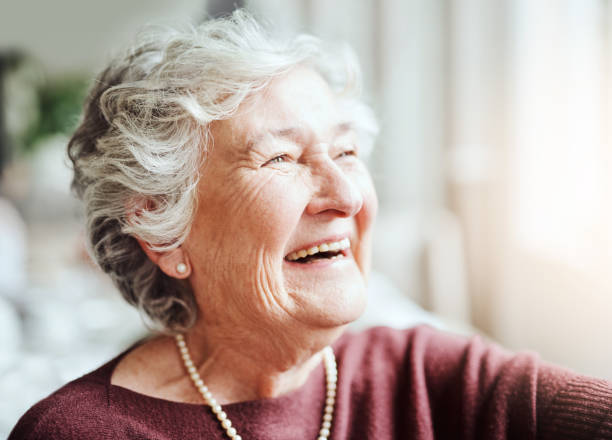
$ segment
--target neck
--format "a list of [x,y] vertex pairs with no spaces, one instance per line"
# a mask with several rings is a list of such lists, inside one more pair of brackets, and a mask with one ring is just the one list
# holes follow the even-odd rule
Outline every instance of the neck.
[[309,337],[293,337],[287,332],[276,332],[272,335],[253,334],[228,335],[227,330],[223,332],[205,325],[197,325],[184,336],[195,366],[201,377],[220,404],[225,404],[248,400],[277,397],[298,388],[305,383],[310,374],[322,361],[322,350],[340,335],[345,327],[309,332]]

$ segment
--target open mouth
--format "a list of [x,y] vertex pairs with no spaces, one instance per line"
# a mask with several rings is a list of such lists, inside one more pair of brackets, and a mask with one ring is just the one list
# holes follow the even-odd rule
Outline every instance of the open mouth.
[[293,252],[286,256],[285,259],[290,262],[305,264],[312,263],[318,260],[331,260],[345,257],[348,253],[347,251],[350,247],[350,241],[347,237],[342,240],[328,243],[323,243],[319,245]]

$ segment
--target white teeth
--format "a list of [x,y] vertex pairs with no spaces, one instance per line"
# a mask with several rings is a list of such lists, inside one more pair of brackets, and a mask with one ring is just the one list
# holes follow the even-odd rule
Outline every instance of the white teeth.
[[[337,251],[346,249],[350,247],[350,240],[347,238],[343,238],[345,239],[339,241],[327,243],[320,244],[319,246],[314,246],[307,249],[303,249],[292,253],[287,256],[287,260],[292,261],[311,255],[313,255],[319,252]],[[335,256],[331,258],[338,258],[338,256]]]

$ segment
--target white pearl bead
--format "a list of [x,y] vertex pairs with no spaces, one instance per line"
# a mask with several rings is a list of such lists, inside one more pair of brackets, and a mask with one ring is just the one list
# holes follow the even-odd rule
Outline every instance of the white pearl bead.
[[[192,361],[187,347],[182,334],[176,335],[177,345],[185,366],[191,377],[196,387],[211,408],[212,412],[216,415],[229,438],[236,440],[242,440],[242,438],[232,424],[226,413],[224,412],[200,377]],[[337,366],[333,352],[332,347],[326,347],[323,352],[324,356],[324,362],[326,373],[326,395],[324,413],[318,440],[328,440],[330,433],[331,423],[333,416],[334,406],[336,393],[337,373]]]
[[187,267],[185,263],[179,263],[178,265],[177,263],[176,269],[179,274],[183,274],[186,273],[187,269]]

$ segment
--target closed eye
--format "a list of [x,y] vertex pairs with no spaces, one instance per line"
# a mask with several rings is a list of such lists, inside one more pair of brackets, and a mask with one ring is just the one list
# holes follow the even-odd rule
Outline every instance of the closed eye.
[[337,158],[341,158],[351,156],[357,156],[357,152],[356,149],[348,149],[338,154]]
[[289,155],[285,154],[281,154],[269,160],[262,165],[262,167],[265,166],[278,163],[286,162],[290,159]]

